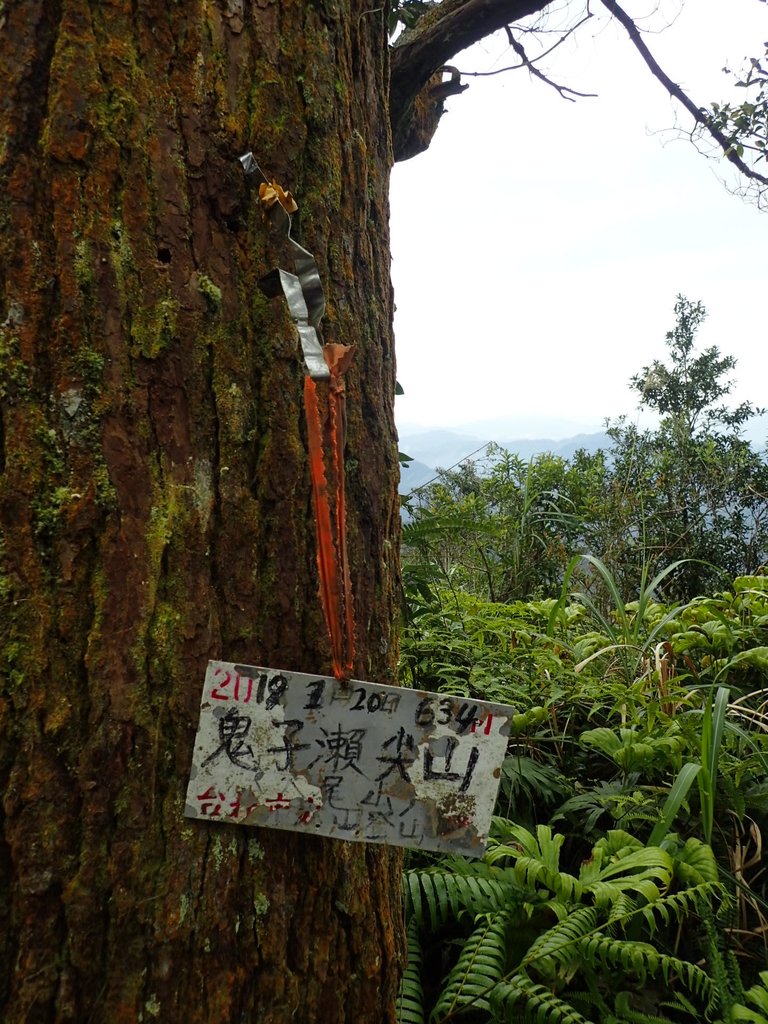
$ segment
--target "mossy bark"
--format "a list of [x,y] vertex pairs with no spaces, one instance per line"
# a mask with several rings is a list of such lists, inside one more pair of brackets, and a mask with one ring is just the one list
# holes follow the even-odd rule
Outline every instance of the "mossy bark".
[[0,1017],[8,1024],[46,1022],[391,1022],[401,947],[399,855],[382,848],[185,820],[182,813],[205,664],[212,657],[304,671],[328,670],[331,657],[320,604],[302,405],[303,365],[285,303],[260,295],[257,277],[290,258],[260,212],[237,159],[247,148],[300,202],[295,232],[318,259],[328,303],[323,340],[358,346],[347,380],[349,542],[358,629],[356,676],[392,682],[397,513],[387,195],[391,150],[388,132],[386,34],[382,10],[364,1],[226,0],[8,0],[0,6],[0,441],[1,614],[0,769],[4,815],[0,845]]

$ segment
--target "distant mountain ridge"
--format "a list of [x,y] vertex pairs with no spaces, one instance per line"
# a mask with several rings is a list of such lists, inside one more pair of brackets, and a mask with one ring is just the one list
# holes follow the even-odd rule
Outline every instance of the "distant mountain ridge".
[[[405,433],[400,437],[399,446],[402,452],[414,460],[401,468],[400,492],[406,494],[426,484],[436,476],[439,469],[447,469],[472,457],[480,458],[491,439],[464,433],[459,433],[443,429],[438,429],[414,433]],[[590,433],[579,433],[561,440],[520,438],[495,442],[501,447],[527,460],[546,452],[568,460],[580,449],[592,452],[609,446],[611,440],[605,432]]]
[[[592,452],[610,447],[610,439],[605,431],[590,431],[591,422],[561,419],[543,414],[536,420],[526,417],[491,419],[470,423],[453,430],[443,428],[429,429],[403,424],[400,429],[399,449],[413,459],[401,472],[400,492],[406,494],[426,484],[436,476],[438,468],[449,468],[469,458],[482,458],[484,448],[493,440],[500,439],[496,443],[526,460],[545,452],[568,459],[580,449]],[[768,455],[768,413],[753,418],[744,425],[743,435],[756,449]],[[561,434],[560,439],[519,437],[514,438],[513,430],[522,432],[536,430]],[[644,420],[634,422],[641,429],[654,429],[658,419],[644,415]],[[513,440],[500,440],[512,436]]]

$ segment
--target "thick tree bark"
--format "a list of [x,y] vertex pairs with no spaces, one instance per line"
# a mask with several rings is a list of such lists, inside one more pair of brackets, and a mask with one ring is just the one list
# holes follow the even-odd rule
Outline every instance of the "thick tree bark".
[[2,530],[0,764],[4,814],[0,852],[0,1016],[6,1024],[57,1022],[391,1022],[401,948],[399,854],[385,849],[186,820],[181,816],[204,671],[209,657],[315,672],[329,668],[329,648],[320,603],[302,407],[303,364],[285,304],[259,294],[257,278],[289,257],[259,210],[237,160],[246,148],[301,202],[295,233],[317,257],[328,301],[323,340],[358,346],[347,380],[349,541],[358,629],[356,675],[376,681],[392,681],[397,512],[387,194],[390,161],[384,12],[363,0],[304,4],[262,0],[8,0],[0,8],[0,520]]

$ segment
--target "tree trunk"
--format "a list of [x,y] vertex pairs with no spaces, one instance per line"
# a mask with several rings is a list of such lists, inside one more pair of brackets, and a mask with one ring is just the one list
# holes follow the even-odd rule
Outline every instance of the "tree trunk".
[[302,402],[303,363],[285,302],[260,294],[257,278],[277,265],[292,270],[285,244],[263,216],[237,159],[246,150],[300,202],[294,234],[317,257],[327,301],[323,341],[357,345],[348,379],[347,527],[357,623],[357,677],[393,681],[397,512],[387,194],[390,163],[385,16],[366,1],[227,0],[8,0],[0,6],[0,523],[2,528],[0,758],[4,816],[0,855],[0,1016],[6,1024],[46,1022],[391,1022],[401,949],[400,855],[388,849],[183,819],[182,812],[206,662],[210,657],[310,672],[328,671],[331,656],[320,601]]

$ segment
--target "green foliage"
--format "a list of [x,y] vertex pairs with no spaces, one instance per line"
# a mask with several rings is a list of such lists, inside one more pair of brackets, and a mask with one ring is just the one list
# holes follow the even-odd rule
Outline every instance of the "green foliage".
[[654,827],[648,841],[649,845],[660,845],[670,830],[694,780],[701,770],[701,765],[688,762],[681,769],[670,788],[661,811],[659,820]]
[[736,1021],[746,1021],[752,1024],[768,1024],[768,971],[761,971],[759,983],[751,987],[745,994],[746,1001],[752,1004],[757,1009],[752,1009],[742,1005],[736,1005],[732,1012],[732,1019]]
[[703,305],[679,295],[675,305],[676,325],[665,337],[671,363],[655,360],[630,380],[642,405],[655,411],[662,417],[657,431],[641,431],[620,419],[607,431],[613,440],[614,480],[622,483],[622,502],[635,521],[636,544],[620,544],[610,558],[624,576],[638,572],[638,559],[650,558],[654,568],[682,558],[690,560],[667,582],[663,593],[687,599],[719,583],[724,573],[751,572],[768,557],[768,510],[765,497],[768,479],[766,463],[739,434],[748,418],[763,411],[747,402],[730,409],[723,401],[734,387],[729,375],[735,366],[734,357],[721,355],[717,345],[695,354],[696,335],[707,314]]
[[[519,457],[491,446],[488,457],[494,460],[489,472],[481,475],[472,464],[465,464],[458,470],[440,472],[438,482],[422,490],[411,510],[411,520],[404,525],[403,540],[406,564],[432,571],[432,584],[449,584],[492,601],[505,602],[532,597],[558,585],[573,547],[580,541],[580,503],[583,499],[585,465],[570,465],[564,460],[546,454],[526,463]],[[594,456],[593,463],[602,466],[602,456]]]
[[[474,865],[453,860],[453,872],[440,868],[416,869],[405,873],[410,944],[418,950],[415,926],[442,938],[443,956],[451,951],[449,965],[429,1007],[417,1000],[424,995],[412,978],[403,981],[401,1002],[410,1016],[401,1013],[401,1021],[419,1019],[419,1013],[439,1024],[465,1012],[490,1014],[493,1021],[527,1019],[584,1021],[603,1019],[604,994],[618,975],[626,992],[642,993],[652,981],[663,992],[681,984],[706,1011],[714,999],[713,983],[705,971],[694,963],[663,948],[663,937],[670,925],[706,911],[712,898],[723,894],[717,878],[703,878],[710,870],[692,873],[693,884],[671,891],[676,865],[672,853],[659,847],[644,847],[630,835],[615,829],[597,842],[575,876],[559,865],[565,837],[542,825],[532,832],[505,819],[496,818],[486,857]],[[586,1000],[594,1016],[584,1017],[580,1005]],[[706,859],[688,849],[688,861]]]
[[[407,872],[405,883],[407,919],[420,932],[424,954],[421,1007],[425,1020],[557,1020],[682,1022],[752,1011],[742,996],[733,936],[737,936],[742,971],[753,981],[752,956],[760,955],[766,881],[743,851],[745,830],[758,838],[768,827],[768,734],[762,711],[768,628],[768,577],[738,577],[729,589],[676,606],[653,600],[650,583],[641,583],[640,600],[625,603],[606,565],[593,566],[616,603],[599,603],[583,594],[503,605],[436,585],[417,592],[403,639],[403,663],[413,680],[513,705],[509,747],[502,771],[499,810],[484,859],[477,863],[445,858]],[[734,914],[738,908],[740,931],[730,933]],[[719,916],[706,910],[714,896]]]
[[[539,753],[538,760],[523,752],[525,748],[517,744],[503,762],[499,798],[499,808],[508,816],[514,806],[516,821],[528,826],[535,825],[538,815],[543,811],[553,811],[571,794],[571,785],[554,762],[551,755],[543,751]],[[528,712],[522,719],[526,718],[532,713]]]
[[[604,562],[595,556],[586,555],[583,560],[594,569],[596,577],[600,584],[600,591],[610,602],[608,611],[604,612],[592,597],[583,591],[575,596],[589,611],[593,620],[611,640],[614,648],[621,653],[627,668],[632,674],[636,672],[639,661],[647,657],[648,651],[663,637],[665,628],[680,612],[675,604],[661,614],[656,614],[661,607],[653,600],[666,580],[680,568],[682,562],[674,562],[659,571],[653,579],[649,580],[649,562],[644,560],[640,569],[640,578],[637,600],[625,604],[618,581]],[[604,651],[606,647],[597,645],[597,651]]]
[[507,961],[507,931],[511,917],[504,911],[497,914],[478,917],[473,931],[463,944],[461,951],[456,962],[447,975],[442,990],[430,1016],[430,1021],[439,1021],[465,1008],[488,1011],[490,1007],[489,995],[504,975]]
[[424,998],[422,982],[422,953],[419,926],[416,919],[411,919],[408,924],[406,933],[407,943],[407,964],[402,978],[398,996],[397,1017],[399,1024],[426,1024],[423,1010]]
[[496,987],[491,997],[495,1020],[515,1022],[532,1020],[546,1024],[592,1024],[589,1020],[583,1016],[564,1000],[560,998],[545,986],[534,982],[526,974],[518,974]]
[[[745,98],[741,104],[716,103],[706,112],[710,123],[725,136],[734,152],[755,170],[761,171],[761,162],[766,161],[768,149],[768,43],[763,57],[750,59],[747,67],[741,73],[735,73],[728,68],[724,68],[725,73],[734,77],[736,86],[744,91]],[[761,173],[766,174],[764,166]]]
[[467,866],[463,861],[455,860],[442,866],[425,869],[412,869],[405,874],[405,901],[407,917],[420,925],[428,924],[433,931],[450,918],[460,919],[465,913],[475,914],[502,910],[514,902],[522,904],[525,893],[513,871],[493,867],[489,864]]
[[680,296],[675,329],[666,337],[671,361],[647,365],[633,380],[642,401],[661,415],[658,431],[641,433],[621,422],[613,426],[610,458],[580,454],[570,463],[546,456],[529,463],[504,454],[485,473],[467,464],[424,490],[404,529],[401,677],[406,685],[486,699],[513,707],[496,815],[483,861],[435,858],[406,872],[405,898],[414,968],[404,981],[401,1020],[443,1022],[557,1021],[617,1024],[766,1021],[765,936],[768,890],[761,854],[768,823],[768,578],[761,566],[768,558],[768,467],[738,435],[753,406],[726,407],[733,361],[713,347],[697,355],[694,341],[706,310]]
[[672,598],[685,601],[722,585],[729,576],[755,574],[768,559],[768,463],[740,434],[745,422],[760,410],[748,402],[727,406],[735,360],[714,346],[697,353],[697,333],[706,316],[703,304],[677,296],[674,328],[666,334],[669,361],[653,360],[630,380],[641,404],[661,416],[656,430],[642,430],[621,418],[609,425],[610,451],[591,454],[579,452],[570,461],[544,454],[527,463],[515,455],[490,448],[488,466],[466,462],[458,470],[444,471],[411,502],[403,534],[406,583],[464,593],[497,603],[546,599],[558,594],[564,585],[577,585],[599,608],[609,604],[620,613],[622,604]]
[[706,841],[710,843],[712,838],[719,755],[722,742],[728,704],[729,690],[720,686],[715,694],[708,694],[704,706],[701,743],[701,770],[698,777],[702,814],[702,827]]
[[641,404],[657,411],[665,420],[674,438],[682,445],[710,431],[732,430],[739,427],[759,410],[747,402],[732,410],[723,405],[714,405],[730,393],[734,383],[724,377],[737,365],[733,356],[722,357],[716,345],[695,356],[696,335],[707,314],[702,302],[693,302],[679,294],[675,304],[676,325],[665,335],[672,362],[670,367],[656,360],[630,379],[632,386],[639,395]]
[[626,776],[635,771],[642,770],[650,773],[655,769],[666,771],[670,765],[679,766],[685,740],[680,731],[680,727],[672,721],[661,734],[644,734],[635,727],[618,729],[614,731],[607,727],[601,727],[581,733],[580,743],[598,750],[613,760]]

